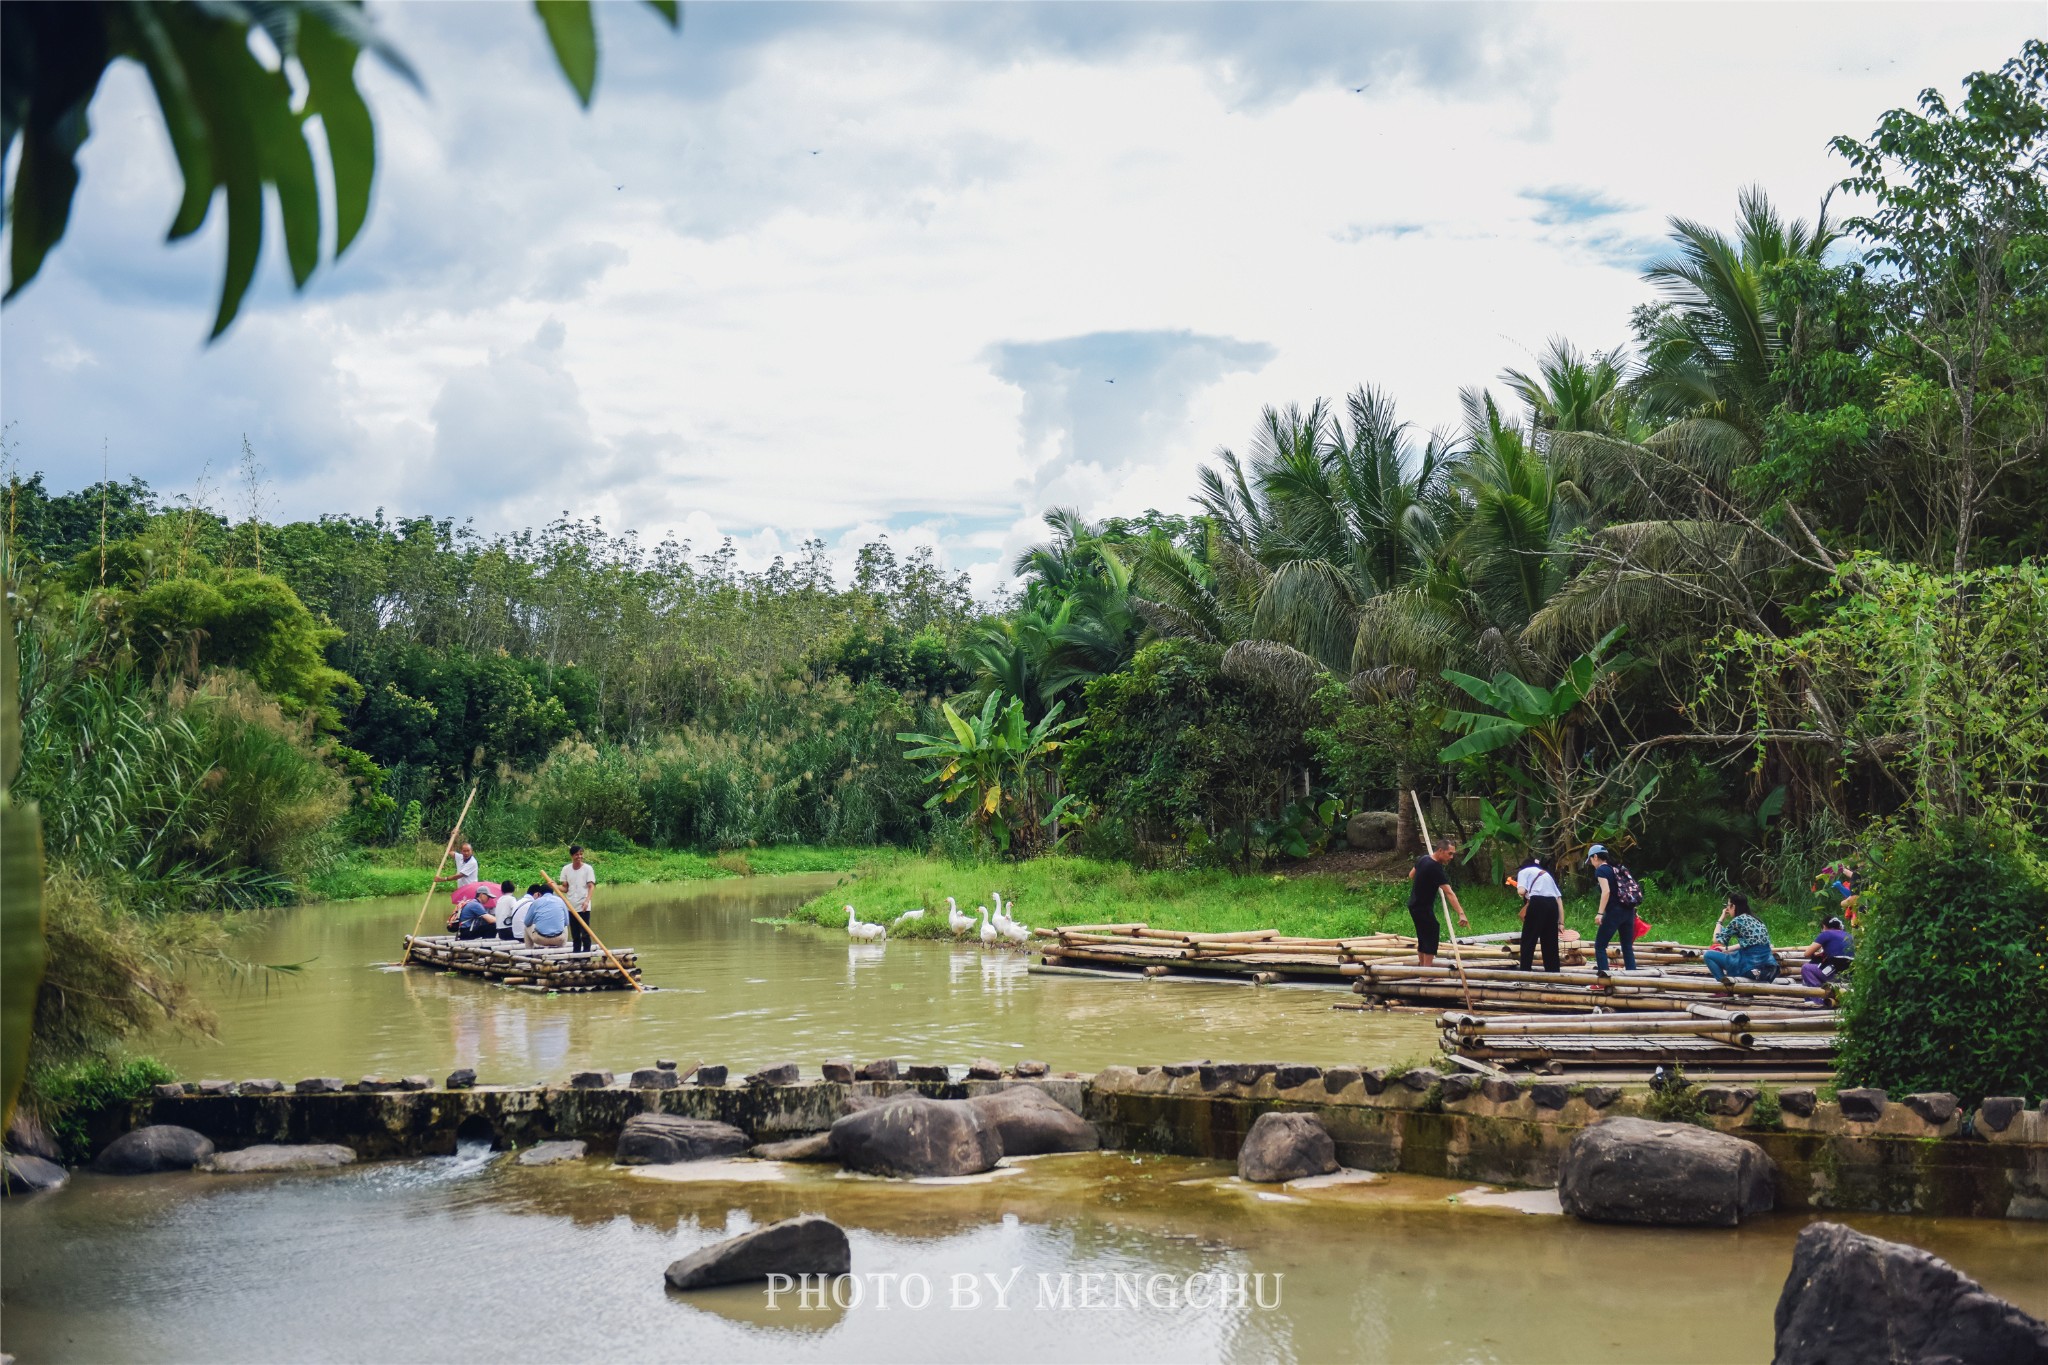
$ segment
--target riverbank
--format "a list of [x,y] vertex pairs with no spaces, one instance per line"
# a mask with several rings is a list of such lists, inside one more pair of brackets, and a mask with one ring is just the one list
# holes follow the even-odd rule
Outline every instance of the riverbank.
[[[589,851],[586,858],[598,871],[600,885],[681,882],[761,875],[851,871],[880,852],[874,849],[797,846],[780,846],[713,853],[633,847]],[[424,893],[443,845],[423,843],[416,847],[354,848],[308,880],[308,901],[341,901]],[[556,876],[567,854],[560,844],[510,848],[479,848],[482,875],[494,880],[511,879],[523,886],[534,881],[542,871]]]
[[[1020,920],[1035,927],[1144,921],[1158,927],[1214,933],[1268,927],[1292,936],[1341,937],[1384,931],[1411,933],[1405,877],[1368,875],[1238,875],[1219,870],[1145,870],[1114,862],[1054,855],[1020,863],[989,861],[958,862],[897,851],[878,851],[858,859],[851,880],[806,902],[792,918],[829,927],[844,927],[845,905],[852,902],[863,921],[889,921],[910,908],[925,907],[924,917],[891,931],[897,937],[946,938],[947,895],[971,915],[998,890]],[[1646,878],[1644,914],[1657,937],[1700,943],[1708,941],[1723,903],[1720,894],[1698,888],[1666,892]],[[1516,930],[1519,901],[1503,888],[1484,884],[1456,888],[1476,934]],[[1759,906],[1776,944],[1810,943],[1817,925],[1805,907]],[[1581,893],[1566,899],[1566,925],[1591,936],[1596,901]]]

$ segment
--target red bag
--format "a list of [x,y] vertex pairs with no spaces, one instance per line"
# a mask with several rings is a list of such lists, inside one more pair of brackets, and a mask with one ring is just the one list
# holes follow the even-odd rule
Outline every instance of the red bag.
[[1651,932],[1652,927],[1650,923],[1644,919],[1639,914],[1635,917],[1634,938],[1640,940]]

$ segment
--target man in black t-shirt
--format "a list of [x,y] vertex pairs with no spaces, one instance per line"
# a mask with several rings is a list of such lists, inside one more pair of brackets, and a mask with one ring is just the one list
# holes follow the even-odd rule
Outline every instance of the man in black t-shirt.
[[1455,842],[1449,839],[1439,839],[1433,853],[1417,859],[1410,873],[1411,885],[1408,906],[1416,932],[1418,957],[1421,965],[1433,965],[1440,938],[1439,926],[1436,915],[1436,900],[1439,889],[1455,910],[1460,924],[1469,928],[1469,923],[1456,894],[1449,886],[1446,867],[1456,853]]

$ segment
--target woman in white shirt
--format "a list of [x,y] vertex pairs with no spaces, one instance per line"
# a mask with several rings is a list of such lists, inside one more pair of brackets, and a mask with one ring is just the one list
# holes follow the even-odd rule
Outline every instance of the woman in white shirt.
[[1520,969],[1531,970],[1534,949],[1539,942],[1542,947],[1544,971],[1551,972],[1559,971],[1559,938],[1561,926],[1561,891],[1553,875],[1537,858],[1531,857],[1506,883],[1522,896],[1524,903],[1521,909]]

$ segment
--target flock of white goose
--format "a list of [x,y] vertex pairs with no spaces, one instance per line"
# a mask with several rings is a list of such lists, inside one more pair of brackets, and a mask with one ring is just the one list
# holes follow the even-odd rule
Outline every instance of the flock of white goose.
[[[995,908],[993,914],[986,905],[976,906],[980,919],[960,911],[954,897],[948,896],[947,925],[954,938],[961,939],[972,933],[986,946],[1022,945],[1030,941],[1031,928],[1008,915],[1000,892],[992,891]],[[914,909],[897,916],[887,924],[863,922],[858,917],[855,907],[849,904],[844,907],[847,915],[847,933],[853,940],[870,942],[886,940],[889,930],[923,917],[927,912],[922,908]]]

